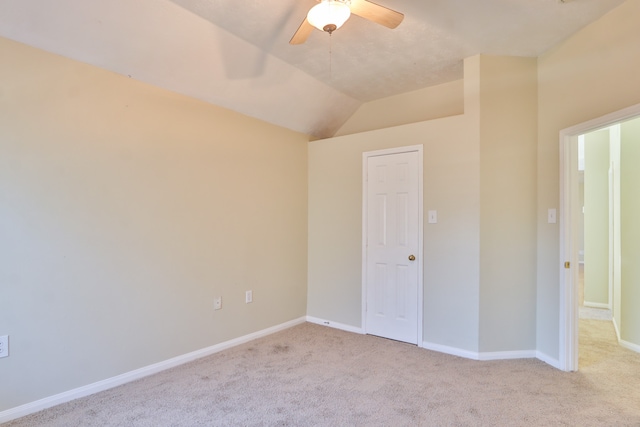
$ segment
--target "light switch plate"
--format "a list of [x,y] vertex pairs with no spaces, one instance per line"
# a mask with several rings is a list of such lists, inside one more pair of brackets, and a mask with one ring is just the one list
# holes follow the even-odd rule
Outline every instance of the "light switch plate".
[[0,336],[0,358],[7,357],[9,356],[9,346],[8,335],[2,335],[4,336]]
[[435,210],[429,210],[428,213],[428,223],[433,224],[437,223],[437,211]]
[[548,222],[549,224],[553,224],[557,223],[557,213],[556,209],[548,209]]

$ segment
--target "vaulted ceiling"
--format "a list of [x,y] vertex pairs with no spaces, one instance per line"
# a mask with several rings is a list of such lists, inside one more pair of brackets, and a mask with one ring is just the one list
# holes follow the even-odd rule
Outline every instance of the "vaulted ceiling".
[[240,112],[294,130],[318,137],[332,136],[362,103],[462,78],[462,59],[477,54],[508,55],[536,57],[623,2],[618,0],[377,0],[379,4],[403,13],[405,18],[398,28],[392,30],[355,16],[332,35],[315,30],[304,45],[289,45],[289,40],[316,0],[1,0],[0,5],[0,36],[11,39]]

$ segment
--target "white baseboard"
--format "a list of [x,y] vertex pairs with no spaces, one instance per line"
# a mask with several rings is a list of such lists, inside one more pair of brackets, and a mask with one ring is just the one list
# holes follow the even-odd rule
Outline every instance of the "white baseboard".
[[622,346],[630,350],[640,353],[640,345],[632,343],[622,340],[619,341],[619,342],[621,346]]
[[97,382],[61,393],[29,403],[0,412],[0,424],[61,404],[115,387],[160,372],[233,347],[292,327],[305,322],[306,318],[302,317],[281,324],[234,339],[176,357]]
[[[503,360],[514,359],[535,358],[539,358],[537,350],[508,351],[494,352],[476,352],[429,342],[423,342],[422,347],[426,349],[452,355],[478,361]],[[542,360],[548,363],[546,360]]]
[[[492,352],[479,353],[462,349],[429,342],[422,342],[421,347],[425,349],[479,361],[500,360],[530,358],[536,358],[538,353],[534,350],[518,351]],[[307,316],[307,322],[330,327],[346,331],[360,334],[364,334],[364,329],[310,316]]]
[[342,330],[359,334],[365,334],[362,328],[352,326],[340,323],[318,318],[310,316],[306,316],[306,321],[310,323],[326,326]]
[[612,321],[614,327],[618,342],[622,347],[626,348],[635,352],[640,353],[640,345],[629,342],[621,339],[620,333],[615,317],[614,318],[613,316]]
[[612,316],[612,321],[615,331],[618,343],[619,341],[619,344],[621,340],[620,331],[616,321],[615,316]]
[[[521,351],[491,352],[480,353],[429,342],[422,342],[420,346],[425,349],[470,359],[483,361],[494,360],[518,359],[525,358],[536,358],[537,354],[535,350]],[[307,316],[307,322],[330,327],[346,331],[360,334],[364,334],[364,330],[360,328],[310,316]]]
[[562,370],[560,365],[560,361],[558,359],[554,358],[551,357],[546,354],[539,351],[536,351],[536,355],[535,357],[543,362],[544,362],[557,369]]
[[468,359],[479,360],[477,352],[470,351],[454,347],[447,346],[435,343],[427,342],[422,342],[422,348],[438,352],[456,356]]
[[490,352],[481,352],[477,355],[480,357],[477,359],[483,361],[496,360],[523,359],[536,358],[537,355],[536,350],[521,350],[519,351],[512,351]]
[[586,307],[602,309],[611,309],[610,305],[607,303],[600,303],[584,301],[584,304],[582,304]]

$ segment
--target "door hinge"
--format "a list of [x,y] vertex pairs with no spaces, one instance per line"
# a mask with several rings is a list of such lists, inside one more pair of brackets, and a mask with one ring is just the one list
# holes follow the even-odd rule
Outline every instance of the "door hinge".
[[569,269],[570,267],[570,262],[568,261],[567,260],[564,264],[565,269]]

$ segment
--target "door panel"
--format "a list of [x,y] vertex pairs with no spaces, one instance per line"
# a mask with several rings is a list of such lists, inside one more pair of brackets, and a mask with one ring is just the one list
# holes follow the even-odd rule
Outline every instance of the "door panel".
[[419,262],[409,260],[410,255],[418,256],[420,210],[419,184],[419,164],[421,152],[408,152],[368,157],[367,162],[367,185],[366,266],[366,333],[411,343],[418,344],[418,270]]

